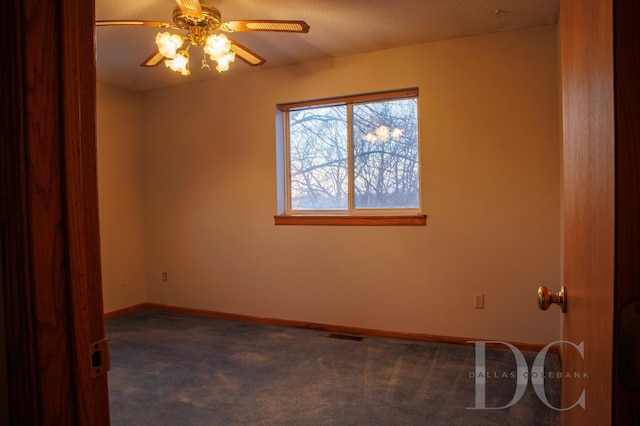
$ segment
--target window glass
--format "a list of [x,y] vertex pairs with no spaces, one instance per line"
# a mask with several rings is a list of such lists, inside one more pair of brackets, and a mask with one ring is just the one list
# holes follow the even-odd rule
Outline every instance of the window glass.
[[310,108],[290,112],[290,147],[289,151],[290,167],[290,182],[291,210],[348,210],[348,179],[346,105],[317,108]]
[[419,208],[418,144],[416,120],[417,99],[402,100],[360,104],[353,105],[353,127],[354,207],[358,209]]

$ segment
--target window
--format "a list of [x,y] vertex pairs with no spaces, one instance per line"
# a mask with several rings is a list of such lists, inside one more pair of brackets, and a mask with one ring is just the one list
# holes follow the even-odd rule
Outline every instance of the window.
[[280,179],[281,214],[276,216],[276,224],[393,224],[424,225],[425,218],[420,209],[420,178],[418,132],[418,89],[407,89],[396,91],[279,105],[282,117],[282,175]]

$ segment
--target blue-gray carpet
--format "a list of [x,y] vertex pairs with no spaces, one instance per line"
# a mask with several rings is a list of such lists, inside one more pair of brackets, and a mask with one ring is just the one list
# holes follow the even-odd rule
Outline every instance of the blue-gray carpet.
[[[327,337],[332,333],[308,329],[274,326],[151,310],[144,310],[108,319],[105,324],[111,350],[111,370],[109,374],[110,411],[113,425],[383,425],[559,425],[559,412],[547,407],[536,395],[529,380],[526,392],[518,402],[507,408],[490,410],[468,409],[475,406],[475,350],[473,346],[433,343],[364,336],[361,341]],[[515,379],[510,377],[517,370],[513,355],[509,350],[486,349],[487,383],[485,389],[486,407],[501,407],[511,403],[516,387]],[[560,381],[545,379],[546,395],[552,406],[560,406]],[[561,371],[557,355],[548,355],[545,368],[549,371]],[[536,354],[524,353],[530,369]]]

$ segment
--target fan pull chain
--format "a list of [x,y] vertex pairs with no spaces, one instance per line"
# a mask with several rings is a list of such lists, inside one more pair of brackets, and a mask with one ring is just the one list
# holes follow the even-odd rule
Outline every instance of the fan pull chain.
[[206,54],[204,54],[203,57],[202,62],[201,69],[205,69],[209,71],[211,71],[211,68],[206,59]]

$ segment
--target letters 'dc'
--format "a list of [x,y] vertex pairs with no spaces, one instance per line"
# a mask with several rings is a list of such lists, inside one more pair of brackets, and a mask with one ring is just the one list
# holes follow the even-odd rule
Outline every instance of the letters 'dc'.
[[[537,355],[534,360],[530,375],[529,372],[527,362],[521,351],[513,345],[507,342],[499,341],[468,341],[475,344],[475,406],[467,409],[490,410],[506,409],[516,404],[522,397],[525,393],[529,377],[531,377],[532,386],[537,396],[547,407],[559,411],[564,411],[569,410],[578,405],[585,409],[585,390],[583,389],[581,394],[577,401],[569,407],[563,408],[555,407],[548,401],[544,387],[544,363],[547,352],[554,344],[567,344],[575,348],[584,360],[584,342],[577,344],[567,341],[560,340],[552,342],[545,346]],[[485,349],[487,343],[503,345],[510,349],[514,356],[516,362],[517,370],[516,374],[517,380],[516,388],[513,397],[509,403],[500,407],[486,407],[486,362]]]

